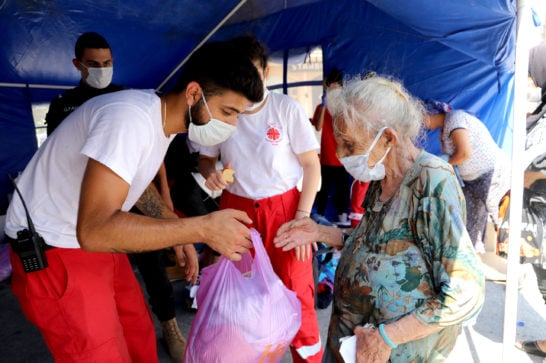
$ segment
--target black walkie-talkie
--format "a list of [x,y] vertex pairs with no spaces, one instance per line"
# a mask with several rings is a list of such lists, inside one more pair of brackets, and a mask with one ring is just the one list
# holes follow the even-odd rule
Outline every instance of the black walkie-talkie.
[[11,244],[13,250],[20,258],[25,272],[32,272],[41,270],[47,267],[48,265],[45,253],[46,244],[42,237],[37,233],[35,229],[26,205],[22,196],[13,178],[8,174],[9,179],[11,180],[15,187],[15,189],[20,198],[26,214],[28,225],[28,229],[24,229],[17,232],[17,239],[13,242]]

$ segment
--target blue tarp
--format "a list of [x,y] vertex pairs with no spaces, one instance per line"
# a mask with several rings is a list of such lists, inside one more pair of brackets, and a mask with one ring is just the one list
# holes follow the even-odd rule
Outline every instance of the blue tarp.
[[248,0],[234,13],[227,17],[240,2],[232,0],[164,0],[153,2],[138,0],[115,1],[107,0],[33,0],[25,1],[5,0],[0,3],[0,33],[3,37],[0,54],[0,213],[7,201],[6,194],[12,190],[6,175],[22,170],[36,149],[33,121],[30,108],[32,103],[47,102],[63,91],[50,86],[75,86],[80,78],[72,64],[74,42],[84,31],[98,31],[109,40],[115,60],[114,82],[136,88],[157,88],[200,42],[213,33],[212,39],[221,40],[252,31],[273,52],[303,47],[322,46],[325,70],[336,66],[352,76],[372,71],[397,77],[418,97],[438,99],[472,112],[482,119],[501,146],[510,130],[512,117],[515,44],[516,2],[507,0],[469,0],[447,1],[413,0],[409,2],[394,0]]

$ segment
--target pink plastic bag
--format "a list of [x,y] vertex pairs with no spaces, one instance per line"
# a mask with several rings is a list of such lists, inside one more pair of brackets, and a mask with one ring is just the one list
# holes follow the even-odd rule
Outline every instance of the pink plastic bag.
[[216,264],[203,269],[197,296],[198,310],[190,331],[184,359],[184,363],[271,363],[280,361],[301,325],[301,305],[294,292],[286,288],[273,270],[259,234],[256,230],[250,230],[255,252],[254,259],[249,252],[243,255],[241,261],[233,262],[223,256]]

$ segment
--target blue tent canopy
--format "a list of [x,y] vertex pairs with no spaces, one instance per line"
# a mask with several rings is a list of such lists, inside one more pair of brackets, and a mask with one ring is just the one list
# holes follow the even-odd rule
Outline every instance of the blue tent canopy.
[[37,146],[31,108],[31,103],[48,102],[62,91],[62,86],[76,86],[80,76],[71,64],[74,44],[80,33],[96,30],[107,38],[112,48],[116,64],[113,82],[136,88],[168,88],[176,78],[178,68],[195,48],[208,39],[221,40],[252,31],[273,52],[305,47],[322,46],[325,70],[336,67],[353,76],[371,71],[399,78],[412,93],[421,98],[435,98],[472,112],[482,119],[498,142],[502,144],[512,120],[515,46],[516,3],[508,0],[463,0],[447,2],[416,0],[404,4],[394,0],[232,0],[214,1],[164,0],[156,2],[137,0],[118,1],[94,0],[40,0],[26,1],[4,0],[0,5],[0,32],[2,36],[0,61],[0,212],[7,204],[7,195],[12,189],[6,173],[15,175],[24,168]]

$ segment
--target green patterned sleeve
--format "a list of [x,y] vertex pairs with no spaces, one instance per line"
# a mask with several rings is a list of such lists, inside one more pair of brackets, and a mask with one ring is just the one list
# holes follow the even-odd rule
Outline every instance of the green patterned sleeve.
[[416,316],[423,324],[437,324],[441,326],[448,326],[462,323],[476,317],[479,313],[484,302],[485,290],[485,280],[476,254],[465,226],[466,213],[464,198],[460,189],[450,182],[436,184],[434,190],[427,196],[420,199],[415,224],[418,242],[421,246],[431,272],[436,295],[430,299],[415,311]]

